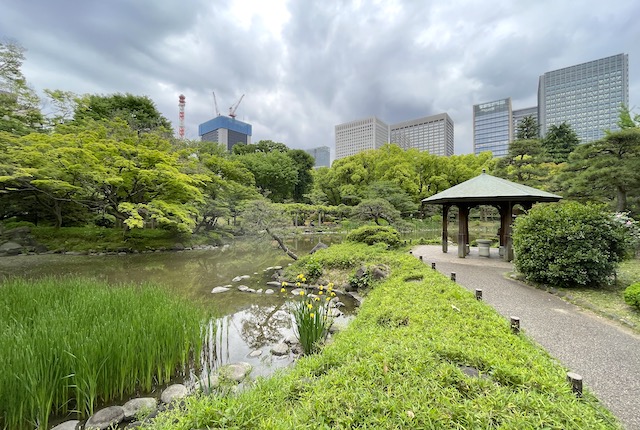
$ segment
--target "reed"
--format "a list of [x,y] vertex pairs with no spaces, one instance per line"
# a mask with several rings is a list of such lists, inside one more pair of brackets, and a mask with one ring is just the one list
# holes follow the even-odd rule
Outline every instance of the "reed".
[[109,285],[96,280],[67,278],[49,278],[35,281],[20,279],[9,280],[0,285],[0,402],[0,427],[13,429],[46,428],[51,415],[64,415],[74,411],[82,418],[92,414],[98,402],[110,402],[141,390],[149,392],[157,384],[165,383],[178,372],[187,372],[189,367],[199,363],[206,327],[214,327],[205,311],[157,286]]

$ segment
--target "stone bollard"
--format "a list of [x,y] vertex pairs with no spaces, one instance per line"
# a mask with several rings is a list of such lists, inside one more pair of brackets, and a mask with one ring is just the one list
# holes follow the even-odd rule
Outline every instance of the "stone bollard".
[[431,268],[434,270],[436,270],[436,263],[434,262],[431,263]]
[[423,261],[423,257],[421,254],[419,257],[420,262],[421,261]]
[[456,282],[456,274],[455,272],[451,272],[451,273],[450,277],[451,281]]
[[480,301],[482,301],[483,296],[482,289],[475,289],[475,298]]
[[577,397],[582,397],[583,387],[583,380],[581,375],[572,372],[568,372],[567,375],[567,380],[571,386],[573,391]]
[[512,332],[515,334],[519,334],[520,330],[520,318],[512,316],[510,320],[510,324]]

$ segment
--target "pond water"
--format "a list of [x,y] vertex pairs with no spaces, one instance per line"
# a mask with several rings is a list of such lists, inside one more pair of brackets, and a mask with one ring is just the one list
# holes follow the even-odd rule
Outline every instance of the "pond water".
[[[239,292],[236,287],[242,284],[255,289],[267,289],[266,282],[272,281],[273,270],[264,270],[274,266],[285,266],[294,261],[282,252],[272,240],[235,240],[231,245],[212,250],[199,250],[179,252],[155,252],[139,254],[113,255],[66,255],[52,254],[17,256],[0,258],[0,279],[16,276],[31,278],[50,276],[80,275],[117,283],[139,283],[148,282],[163,285],[211,310],[216,317],[217,329],[215,339],[210,339],[207,351],[207,367],[217,367],[221,365],[243,361],[253,365],[252,377],[269,375],[276,369],[288,366],[293,360],[293,355],[277,357],[270,353],[271,347],[293,334],[291,317],[286,307],[294,297],[290,294],[283,296],[276,287],[273,295]],[[327,244],[340,241],[341,237],[337,235],[301,235],[288,241],[288,246],[300,256],[305,255],[320,241]],[[350,295],[346,295],[339,298],[345,304],[343,320],[353,317],[356,302]],[[223,293],[211,294],[213,287],[231,285],[232,289]],[[248,279],[233,283],[233,277],[249,274]],[[257,358],[249,355],[255,351],[263,351]],[[190,378],[192,383],[195,375],[191,374]]]

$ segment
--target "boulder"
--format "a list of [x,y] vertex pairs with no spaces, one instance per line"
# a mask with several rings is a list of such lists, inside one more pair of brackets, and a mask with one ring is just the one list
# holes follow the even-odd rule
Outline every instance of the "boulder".
[[206,393],[210,393],[212,389],[218,388],[220,384],[220,379],[218,375],[210,373],[207,377],[199,380],[199,385],[202,390]]
[[249,357],[256,358],[262,355],[262,350],[253,350],[249,355]]
[[157,409],[157,401],[155,398],[147,397],[145,398],[138,398],[132,399],[127,402],[123,405],[124,415],[124,420],[128,421],[134,419],[139,413],[146,416],[154,413]]
[[282,342],[272,347],[270,351],[272,355],[281,356],[288,355],[289,353],[289,347],[286,342]]
[[171,249],[174,251],[181,251],[185,250],[185,246],[181,243],[175,243],[172,247]]
[[75,420],[70,420],[62,423],[52,428],[51,430],[76,430],[80,422],[81,421]]
[[383,265],[378,265],[374,267],[373,267],[370,272],[372,277],[377,280],[384,279],[385,279],[389,276],[390,270],[389,266]]
[[251,372],[252,368],[251,364],[244,362],[239,363],[226,365],[220,368],[219,373],[220,378],[225,380],[232,381],[239,383],[243,381],[250,372]]
[[219,286],[214,288],[213,288],[211,292],[213,294],[221,293],[226,292],[230,290],[230,288],[221,286]]
[[238,282],[245,279],[249,279],[250,277],[250,275],[243,275],[241,276],[237,276],[232,279],[232,282]]
[[124,419],[124,409],[120,406],[110,406],[99,411],[90,417],[85,424],[85,430],[103,430],[118,426]]
[[241,285],[237,287],[237,289],[238,291],[245,292],[249,290],[250,288],[247,286],[245,285]]
[[311,254],[312,254],[319,250],[328,248],[328,245],[325,244],[321,242],[320,242],[308,253]]
[[264,292],[265,295],[271,295],[275,293],[276,292],[272,289],[266,289]]
[[275,281],[270,281],[265,284],[268,286],[275,287],[277,288],[282,286],[281,282]]
[[188,393],[188,389],[184,385],[180,384],[173,384],[164,390],[161,395],[161,402],[168,404],[176,400],[182,399],[182,398],[186,397]]
[[23,252],[23,246],[20,244],[16,242],[12,242],[10,241],[0,245],[0,254],[5,253],[8,255],[17,255]]

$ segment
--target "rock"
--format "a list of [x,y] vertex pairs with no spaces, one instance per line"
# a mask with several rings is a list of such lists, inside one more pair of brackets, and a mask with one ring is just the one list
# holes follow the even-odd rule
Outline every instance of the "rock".
[[138,429],[142,427],[143,423],[144,422],[138,421],[134,421],[130,423],[125,427],[125,430],[129,430]]
[[11,240],[16,240],[23,239],[28,237],[30,233],[30,227],[24,226],[20,226],[22,227],[17,227],[6,231],[2,233],[2,236]]
[[154,398],[147,397],[145,398],[137,398],[130,400],[123,405],[124,415],[124,419],[128,421],[136,417],[139,413],[144,416],[154,413],[157,409],[157,400]]
[[371,275],[375,280],[385,279],[389,276],[390,270],[389,266],[383,265],[378,265],[371,269]]
[[0,253],[5,253],[8,255],[16,255],[21,253],[23,249],[23,246],[15,242],[7,242],[1,245],[0,246]]
[[335,333],[345,329],[347,327],[348,323],[348,322],[343,319],[334,321],[329,330],[330,333]]
[[283,267],[281,266],[275,266],[274,265],[273,270],[282,270]]
[[282,342],[272,347],[270,351],[272,355],[281,356],[288,355],[289,353],[289,346],[284,342]]
[[311,254],[312,254],[319,250],[328,248],[328,245],[325,244],[321,242],[320,242],[308,253]]
[[248,288],[243,291],[245,292],[252,293],[256,293],[256,290],[252,288]]
[[276,287],[281,287],[282,283],[277,281],[270,281],[266,283],[267,286]]
[[243,381],[250,372],[251,372],[252,368],[251,364],[244,362],[239,362],[241,363],[232,364],[221,367],[219,371],[219,375],[221,379],[233,381],[239,383]]
[[173,384],[164,390],[161,395],[161,402],[168,404],[176,400],[181,399],[187,396],[188,392],[187,388],[181,384]]
[[218,375],[216,374],[209,374],[208,377],[199,380],[199,385],[202,390],[206,393],[208,393],[213,389],[218,388],[220,384],[220,379]]
[[221,286],[220,286],[213,288],[211,292],[213,294],[215,294],[229,291],[230,288]]
[[262,355],[263,351],[261,350],[253,350],[249,355],[249,357],[256,358]]
[[257,294],[261,294],[263,293],[263,289],[259,289],[255,291]]
[[305,292],[305,290],[301,288],[296,288],[291,291],[291,294],[296,295],[301,295],[301,292]]
[[172,250],[177,251],[181,251],[185,250],[185,246],[181,243],[176,243],[172,246]]
[[81,422],[77,420],[70,420],[65,422],[64,422],[52,428],[51,430],[76,430],[77,426]]
[[271,295],[275,293],[276,292],[272,289],[266,289],[264,292],[265,295]]
[[120,406],[112,406],[103,409],[91,416],[87,421],[85,425],[85,430],[104,430],[111,427],[115,427],[124,420],[124,409]]
[[283,342],[289,345],[293,345],[298,343],[298,338],[293,334],[289,334],[283,341]]
[[250,289],[248,286],[244,285],[241,285],[237,287],[238,291],[245,292]]
[[237,276],[232,279],[232,282],[238,282],[245,279],[249,279],[250,277],[250,275],[243,275],[241,276]]

